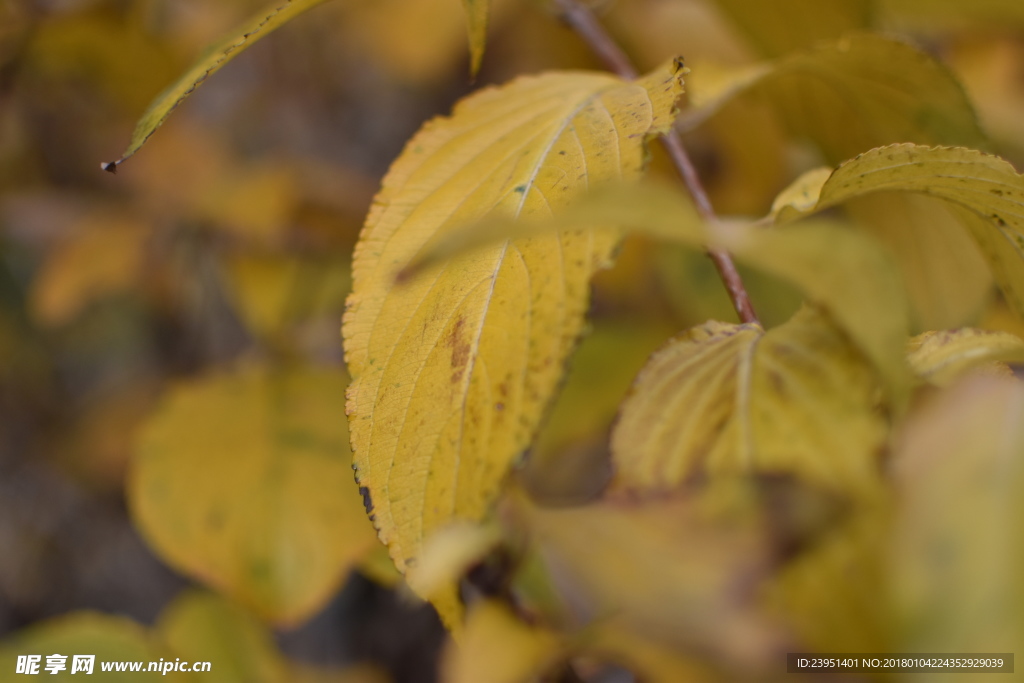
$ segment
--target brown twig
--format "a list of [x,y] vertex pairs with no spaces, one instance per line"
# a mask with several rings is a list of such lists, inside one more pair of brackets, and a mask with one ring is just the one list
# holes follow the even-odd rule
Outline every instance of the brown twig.
[[[604,63],[607,68],[623,78],[632,80],[638,78],[638,73],[629,58],[599,22],[589,7],[577,0],[554,0],[564,22],[578,34]],[[694,201],[698,211],[705,220],[712,223],[718,220],[712,205],[678,133],[673,129],[659,139],[675,166]],[[725,250],[710,248],[706,251],[714,264],[727,290],[738,316],[743,323],[759,322],[742,280],[730,255]]]

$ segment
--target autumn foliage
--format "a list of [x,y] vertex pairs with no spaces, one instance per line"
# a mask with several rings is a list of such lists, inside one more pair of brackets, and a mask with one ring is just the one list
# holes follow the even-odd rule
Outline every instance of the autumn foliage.
[[[19,654],[96,654],[99,659],[211,661],[212,674],[173,672],[168,680],[531,682],[783,680],[787,653],[1011,653],[1024,636],[1024,389],[1016,371],[1024,352],[1024,18],[1019,2],[932,0],[642,0],[612,3],[517,0],[280,0],[263,9],[250,3],[88,2],[49,11],[28,0],[0,9],[0,96],[14,104],[0,119],[4,276],[0,330],[3,459],[0,506],[11,551],[0,565],[0,681],[10,677]],[[24,512],[53,499],[124,501],[135,559],[106,570],[114,583],[144,565],[156,577],[146,602],[56,599],[26,577],[45,563],[36,548],[61,536],[33,528]],[[319,633],[330,639],[326,658],[303,649]],[[67,528],[73,515],[49,516],[51,528]]]

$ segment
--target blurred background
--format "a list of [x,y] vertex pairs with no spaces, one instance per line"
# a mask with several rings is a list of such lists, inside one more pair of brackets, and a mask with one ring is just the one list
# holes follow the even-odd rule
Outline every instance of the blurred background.
[[[244,364],[302,363],[342,370],[340,319],[349,285],[350,253],[380,179],[417,127],[478,87],[546,69],[601,68],[543,0],[495,0],[483,70],[471,84],[462,3],[457,0],[336,0],[315,8],[247,50],[202,86],[116,175],[101,172],[99,163],[118,157],[147,104],[213,42],[266,4],[261,0],[0,0],[0,638],[54,616],[89,608],[151,625],[168,603],[196,581],[156,556],[130,519],[124,491],[140,429],[157,414],[171,388]],[[592,329],[537,449],[537,461],[550,460],[544,477],[523,476],[538,497],[556,502],[584,500],[603,485],[607,428],[626,389],[648,355],[673,333],[709,318],[735,319],[713,271],[700,257],[631,239],[623,246],[617,266],[595,281]],[[1024,169],[1024,6],[1018,1],[886,0],[834,30],[872,28],[907,38],[953,68],[972,99],[995,150]],[[275,646],[293,660],[335,668],[366,662],[394,681],[429,681],[445,634],[431,611],[399,596],[380,557],[363,560],[309,616],[274,631]],[[696,72],[702,63],[734,67],[833,37],[810,30],[781,47],[759,44],[744,21],[744,3],[707,0],[601,0],[595,8],[643,70],[681,53]],[[777,192],[816,159],[766,121],[759,140],[785,150],[782,165],[752,167],[741,160],[764,150],[737,149],[719,129],[696,129],[687,139],[720,214],[763,215]],[[784,319],[796,306],[795,295],[769,281],[756,303],[768,323]],[[1024,332],[991,294],[970,323]]]

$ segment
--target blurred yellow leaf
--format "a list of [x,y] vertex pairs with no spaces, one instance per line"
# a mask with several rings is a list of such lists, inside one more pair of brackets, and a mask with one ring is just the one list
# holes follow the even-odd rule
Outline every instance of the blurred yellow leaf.
[[[462,10],[454,0],[373,0],[368,2],[356,3],[348,10],[350,18],[347,29],[350,33],[350,40],[364,53],[385,69],[390,76],[404,82],[420,84],[432,82],[450,73],[455,64],[465,57],[467,22],[483,20],[483,24],[469,24],[471,60],[475,58],[474,41],[480,39],[481,58],[486,29],[489,0],[464,0]],[[472,11],[478,13],[483,7],[484,16],[470,14],[469,2],[473,5]]]
[[484,601],[474,606],[468,613],[463,635],[458,642],[450,639],[443,654],[441,680],[447,683],[522,683],[535,680],[555,664],[562,653],[563,647],[555,634],[543,628],[525,624],[503,605],[492,601]]
[[851,512],[848,518],[821,536],[818,543],[789,561],[764,585],[762,595],[767,609],[791,627],[800,641],[800,647],[821,652],[853,651],[860,652],[887,652],[893,650],[887,553],[891,516],[887,498],[883,496]]
[[973,28],[986,25],[1002,29],[1012,25],[1024,26],[1024,6],[1016,0],[903,0],[879,0],[879,11],[886,15],[890,23],[894,22],[903,27],[939,27],[956,29]]
[[148,226],[133,219],[109,216],[85,218],[75,225],[71,235],[49,252],[40,272],[32,282],[29,305],[35,318],[46,325],[59,325],[68,323],[87,305],[100,297],[135,288],[143,272],[144,246],[149,233]]
[[280,237],[288,227],[287,220],[296,200],[291,171],[273,162],[259,164],[247,163],[239,164],[220,175],[211,183],[203,185],[196,197],[195,209],[200,215],[237,234],[250,239],[267,242]]
[[[109,682],[126,680],[126,672],[104,672],[101,664],[105,662],[142,662],[144,671],[150,662],[173,661],[175,655],[141,626],[126,618],[109,616],[93,612],[77,612],[37,623],[5,641],[0,649],[0,681],[16,682],[26,680],[25,675],[15,673],[17,657],[23,655],[41,655],[39,673],[49,680],[76,681],[87,675],[89,681]],[[74,655],[96,655],[91,676],[82,672],[71,673]],[[183,683],[201,681],[210,674],[168,672],[161,680]],[[45,670],[48,655],[64,655],[66,670],[54,675]]]
[[353,377],[347,403],[358,478],[372,500],[375,523],[400,570],[414,564],[426,535],[453,518],[478,519],[487,511],[511,462],[531,441],[543,411],[561,379],[564,362],[581,331],[590,275],[609,261],[616,236],[587,230],[504,244],[455,261],[396,287],[396,274],[430,238],[489,215],[548,215],[587,187],[639,174],[644,163],[644,138],[667,129],[673,118],[675,101],[681,91],[680,66],[673,62],[633,84],[599,73],[549,73],[480,92],[459,103],[451,117],[431,121],[410,142],[386,178],[356,248],[353,267],[354,285],[343,325],[347,362]]
[[417,272],[436,262],[502,239],[521,239],[595,225],[618,226],[694,248],[716,246],[732,253],[736,259],[799,287],[810,300],[821,305],[875,365],[897,407],[905,399],[909,383],[904,351],[907,334],[908,303],[893,259],[869,239],[826,222],[807,222],[779,229],[740,223],[721,223],[705,226],[689,200],[674,189],[651,183],[631,187],[617,187],[591,193],[548,219],[517,220],[500,216],[469,224],[428,241],[406,267],[406,272]]
[[226,270],[234,294],[235,302],[249,329],[267,338],[272,338],[287,327],[311,318],[330,317],[335,336],[337,317],[344,309],[344,301],[351,288],[350,270],[347,263],[339,259],[325,261],[292,257],[280,254],[240,253],[226,258]]
[[[961,86],[945,65],[909,45],[879,36],[857,35],[763,65],[733,69],[731,77],[720,70],[695,68],[690,89],[695,108],[682,115],[683,124],[694,126],[706,119],[736,118],[735,110],[757,107],[777,116],[797,137],[809,137],[833,164],[880,145],[908,142],[986,147],[974,111]],[[906,196],[876,196],[851,203],[848,208],[855,221],[895,251],[915,310],[919,330],[963,325],[978,313],[992,281],[981,257],[956,227],[956,220],[944,207]],[[760,126],[738,126],[726,132],[736,147],[759,149]],[[831,11],[830,3],[820,11]],[[722,131],[720,122],[713,130]]]
[[323,605],[356,561],[373,545],[373,536],[352,481],[346,424],[339,418],[346,374],[329,368],[306,368],[284,371],[253,366],[222,373],[176,388],[143,430],[127,490],[134,519],[146,539],[170,565],[207,583],[266,617],[286,624],[298,622]]
[[765,333],[756,324],[734,325],[712,322],[689,331],[658,351],[639,375],[623,407],[611,441],[618,482],[630,488],[652,490],[676,488],[701,475],[742,475],[756,473],[790,473],[835,492],[860,494],[874,492],[880,484],[880,455],[888,424],[876,409],[879,386],[873,370],[847,339],[824,315],[806,308],[788,322]]
[[[925,144],[954,144],[983,148],[986,143],[969,100],[953,75],[941,62],[905,43],[874,35],[856,35],[765,64],[735,70],[731,79],[712,71],[713,81],[704,86],[701,69],[696,69],[688,80],[691,101],[698,105],[682,114],[680,124],[688,128],[695,127],[725,106],[746,106],[750,102],[768,102],[795,135],[808,137],[820,148],[829,162],[836,163],[876,146],[909,141]],[[737,129],[733,134],[742,138],[757,134],[757,129]]]
[[471,75],[475,76],[479,70],[483,57],[486,41],[489,7],[490,0],[463,0],[467,20],[471,58],[471,64],[470,69]]
[[117,161],[102,164],[103,169],[114,172],[117,166],[137,152],[178,106],[209,77],[237,55],[271,32],[300,14],[324,2],[326,0],[276,0],[273,4],[257,14],[220,42],[211,45],[192,67],[155,99],[137,123],[128,147]]
[[760,662],[778,642],[770,627],[751,608],[759,576],[767,569],[766,547],[753,509],[734,505],[734,496],[715,493],[706,498],[667,499],[635,503],[609,500],[579,508],[541,509],[524,502],[517,511],[552,587],[562,602],[564,627],[577,631],[583,644],[590,628],[613,627],[677,649],[694,651],[747,665]]
[[497,528],[469,522],[457,521],[439,529],[429,536],[424,546],[422,558],[413,569],[409,570],[407,577],[410,587],[422,595],[427,596],[443,586],[458,581],[468,568],[477,562],[501,541]]
[[[953,213],[940,201],[927,197],[902,193],[880,192],[849,201],[847,208],[860,226],[892,249],[903,273],[903,278],[915,312],[919,328],[953,327],[978,314],[991,289],[992,278],[984,259]],[[772,215],[813,212],[821,199],[822,188],[833,172],[830,167],[819,167],[803,174],[775,198]]]
[[833,0],[829,3],[816,0],[775,0],[769,3],[758,0],[715,0],[718,6],[760,52],[768,56],[780,56],[795,50],[812,46],[821,41],[836,39],[848,33],[869,28],[872,18],[873,0]]
[[902,143],[872,150],[842,164],[821,188],[818,202],[810,211],[783,206],[777,214],[778,221],[785,222],[813,211],[819,211],[871,193],[900,191],[916,193],[944,200],[949,210],[959,221],[980,248],[1008,300],[1020,314],[1024,315],[1024,222],[1020,215],[1024,206],[1024,179],[1005,160],[973,150],[961,148],[933,148]]
[[961,225],[957,216],[944,202],[930,197],[900,193],[881,192],[851,200],[844,206],[858,226],[890,248],[896,256],[912,306],[915,331],[955,327],[976,320],[985,302],[993,293],[993,277],[981,252]]
[[587,655],[609,662],[613,662],[625,667],[636,674],[638,680],[648,683],[716,683],[742,676],[742,672],[732,671],[733,676],[719,677],[714,674],[714,669],[697,654],[684,652],[669,645],[634,633],[618,624],[608,623],[598,626],[583,639]]
[[1024,362],[1024,340],[1014,334],[969,328],[956,330],[927,332],[910,340],[908,359],[915,374],[927,381],[938,386],[946,386],[973,369],[981,367],[994,374],[1010,374],[1010,370],[999,361]]
[[286,664],[267,628],[240,608],[213,594],[195,590],[186,590],[164,609],[154,630],[178,656],[194,661],[210,661],[219,683],[282,683],[288,680]]
[[890,571],[903,639],[900,650],[930,652],[1013,652],[1024,639],[1024,467],[1024,385],[1004,378],[972,377],[941,394],[906,427],[892,464],[900,496],[896,530],[892,540],[892,564]]

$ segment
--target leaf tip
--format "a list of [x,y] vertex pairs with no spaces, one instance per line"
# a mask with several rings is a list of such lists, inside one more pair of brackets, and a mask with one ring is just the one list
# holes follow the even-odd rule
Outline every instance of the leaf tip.
[[103,170],[116,175],[117,170],[117,166],[121,161],[113,161],[111,162],[101,162],[100,167]]

